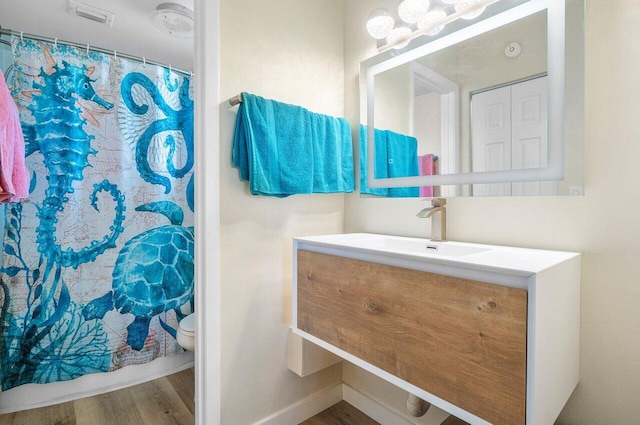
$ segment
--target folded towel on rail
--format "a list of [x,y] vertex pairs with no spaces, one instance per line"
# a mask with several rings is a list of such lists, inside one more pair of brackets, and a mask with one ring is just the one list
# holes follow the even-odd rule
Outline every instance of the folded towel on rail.
[[233,144],[232,162],[239,170],[241,179],[248,181],[251,194],[258,195],[284,197],[295,194],[350,192],[354,191],[354,170],[350,126],[344,118],[337,118],[311,112],[304,108],[264,98],[246,93],[242,93],[242,100],[238,112]]
[[[370,188],[368,185],[368,137],[367,126],[360,124],[360,193],[363,194],[381,196],[389,196],[389,188]],[[388,178],[387,151],[387,139],[386,132],[378,129],[374,129],[374,136],[375,142],[374,146],[375,152],[374,156],[375,160],[374,167],[375,172],[374,174],[376,179],[383,178]]]
[[[389,178],[404,177],[413,177],[419,175],[417,150],[417,140],[415,137],[387,130],[387,152],[388,172]],[[401,187],[399,188],[389,188],[389,197],[419,197],[419,187]]]
[[[374,129],[375,146],[374,165],[376,179],[383,178],[418,176],[417,145],[417,139],[413,137],[387,130]],[[419,193],[418,187],[385,188],[369,188],[367,182],[368,171],[367,166],[367,157],[368,135],[366,126],[360,125],[360,192],[364,194],[393,197],[417,197]]]
[[0,203],[15,202],[27,197],[29,193],[29,175],[25,163],[25,145],[18,110],[6,84],[2,71],[0,71]]

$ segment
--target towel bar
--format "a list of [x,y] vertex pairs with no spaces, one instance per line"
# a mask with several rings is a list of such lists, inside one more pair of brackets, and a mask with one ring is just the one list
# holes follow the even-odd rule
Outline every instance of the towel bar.
[[228,101],[231,106],[235,106],[241,103],[242,103],[242,94],[239,94],[229,99]]

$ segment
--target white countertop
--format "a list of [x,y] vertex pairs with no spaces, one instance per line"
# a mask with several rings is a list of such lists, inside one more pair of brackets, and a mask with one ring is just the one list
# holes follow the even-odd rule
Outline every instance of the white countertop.
[[[362,233],[352,233],[293,238],[300,244],[305,244],[371,254],[389,256],[409,260],[494,271],[516,272],[520,275],[539,273],[555,265],[581,255],[577,253],[468,243],[451,241],[441,242],[433,242],[428,239],[413,238]],[[440,252],[435,251],[438,247]]]

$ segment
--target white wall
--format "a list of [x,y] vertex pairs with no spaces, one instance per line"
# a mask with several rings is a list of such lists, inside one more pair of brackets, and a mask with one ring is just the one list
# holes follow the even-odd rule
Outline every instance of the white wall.
[[412,135],[412,115],[411,111],[413,102],[413,98],[411,80],[411,74],[412,70],[410,64],[407,64],[376,75],[374,84],[376,93],[374,100],[374,121],[376,129],[389,130],[402,134]]
[[[448,200],[448,236],[455,240],[582,252],[582,274],[581,381],[559,419],[558,424],[577,425],[636,424],[640,415],[640,404],[636,400],[640,389],[640,313],[640,286],[637,279],[640,274],[640,198],[634,192],[640,181],[636,166],[640,155],[640,129],[638,125],[640,90],[640,44],[628,42],[640,38],[640,4],[626,0],[589,0],[587,11],[585,185],[586,197],[454,198]],[[347,198],[345,222],[347,232],[365,231],[420,236],[427,235],[428,224],[414,216],[424,204],[416,200],[362,199],[354,195]],[[345,32],[346,116],[354,123],[358,116],[358,85],[353,83],[358,70],[357,63],[371,53],[373,43],[360,33]],[[345,22],[364,20],[372,5],[364,0],[345,1]],[[345,365],[345,381],[354,386],[366,381],[365,377]],[[385,385],[380,394],[395,392],[393,387]]]
[[221,206],[222,424],[253,424],[316,392],[341,382],[342,374],[340,364],[302,379],[287,370],[286,355],[288,329],[290,322],[292,270],[292,236],[343,232],[344,195],[297,195],[282,199],[249,195],[247,183],[240,181],[237,170],[231,166],[231,148],[237,108],[231,108],[225,100],[243,91],[302,106],[316,112],[339,116],[343,115],[343,71],[342,0],[273,0],[268,2],[257,0],[221,0],[221,79],[220,188]]
[[418,139],[418,155],[433,154],[441,156],[441,142],[442,138],[441,131],[442,126],[441,99],[441,94],[434,92],[418,96],[414,99],[414,114],[413,135]]

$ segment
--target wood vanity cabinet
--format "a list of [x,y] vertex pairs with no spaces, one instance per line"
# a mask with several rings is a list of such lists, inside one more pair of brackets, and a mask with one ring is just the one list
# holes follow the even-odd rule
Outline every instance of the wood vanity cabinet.
[[526,374],[526,316],[527,294],[525,290],[379,264],[307,251],[298,251],[298,328],[362,359],[404,380],[495,424],[514,425],[525,423]]
[[[577,382],[577,362],[568,370],[558,370],[576,355],[576,341],[564,341],[572,347],[567,351],[552,344],[563,335],[543,335],[537,345],[530,340],[564,314],[556,311],[550,318],[539,318],[544,308],[536,310],[535,300],[556,303],[551,308],[563,308],[563,301],[544,300],[549,295],[534,287],[544,281],[534,276],[520,280],[531,284],[506,285],[504,276],[497,275],[495,284],[491,282],[491,271],[480,271],[476,280],[473,271],[465,270],[460,273],[444,273],[415,269],[410,261],[399,266],[350,257],[363,257],[345,251],[346,256],[302,244],[296,250],[294,331],[329,350],[437,405],[452,413],[473,424],[518,425],[551,425],[550,418],[557,415]],[[556,386],[545,390],[535,386],[546,384]],[[554,365],[553,350],[557,351],[558,364]],[[566,377],[549,376],[559,372]]]

